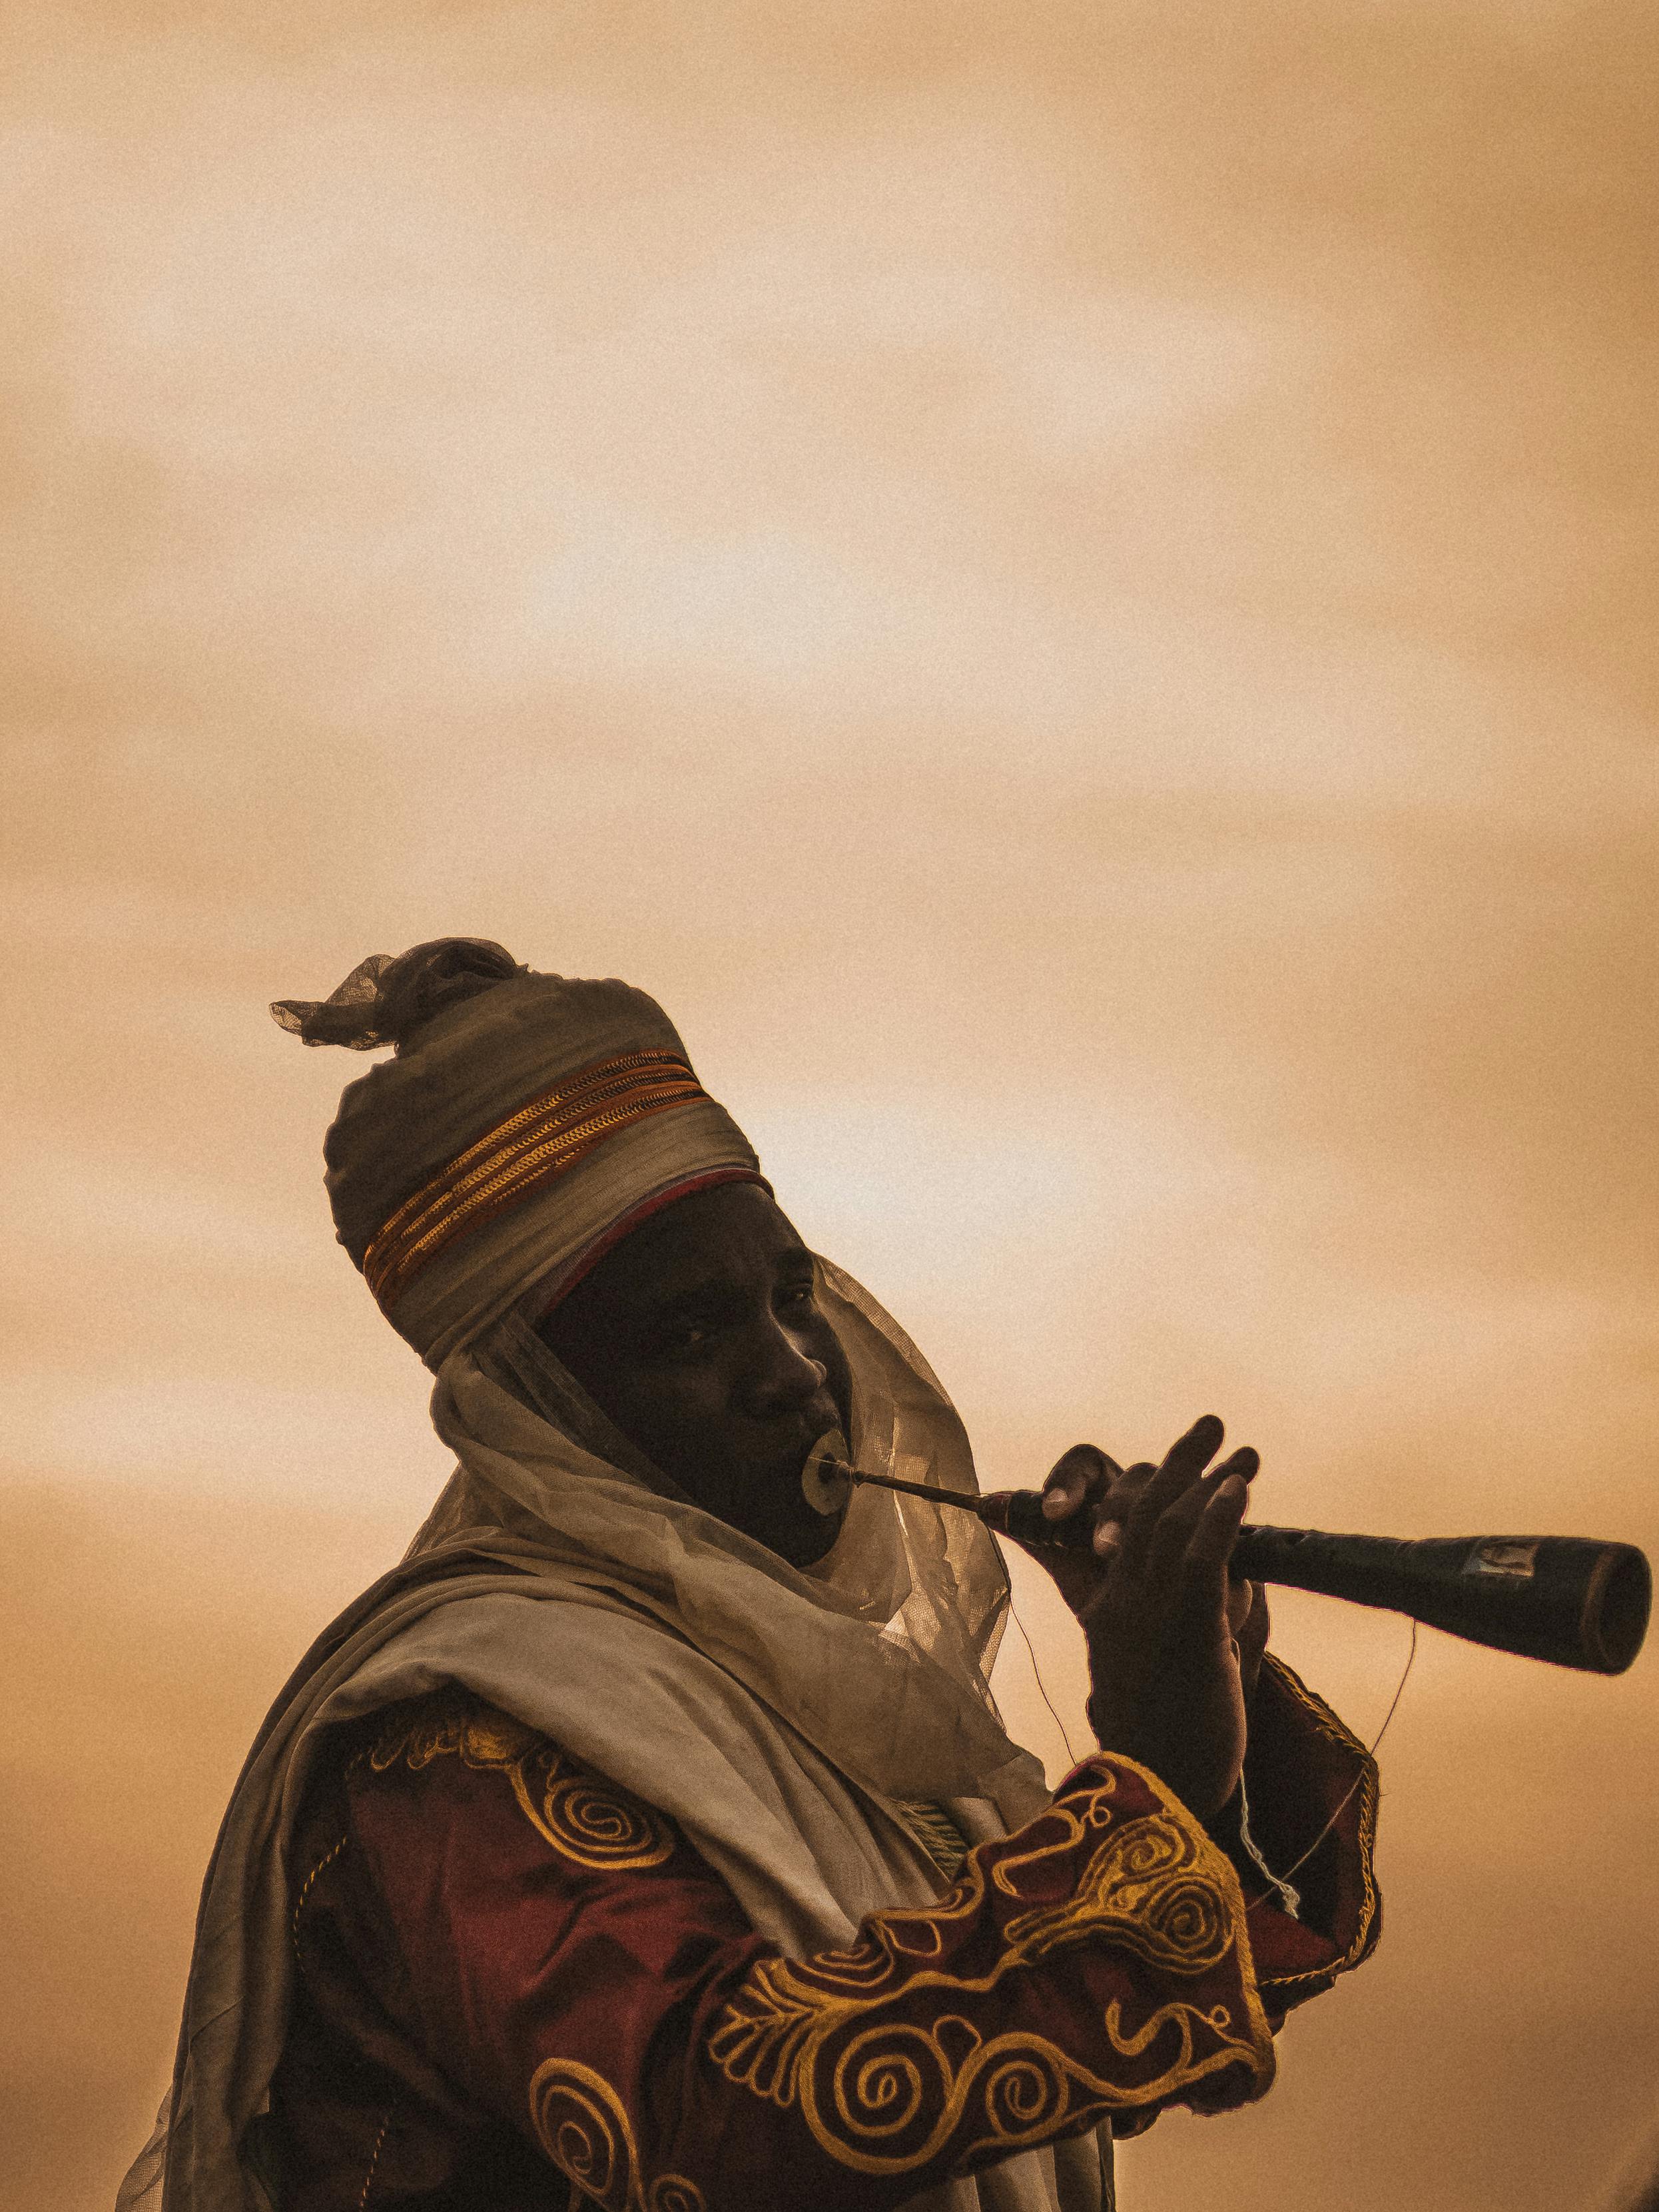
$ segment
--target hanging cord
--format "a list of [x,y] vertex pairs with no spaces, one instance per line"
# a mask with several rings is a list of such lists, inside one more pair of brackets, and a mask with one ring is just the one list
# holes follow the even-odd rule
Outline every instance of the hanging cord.
[[[1316,1838],[1281,1875],[1273,1875],[1252,1843],[1251,1855],[1273,1887],[1247,1903],[1247,1912],[1289,1887],[1290,1878],[1304,1866],[1329,1835],[1364,1778],[1363,1767]],[[1418,1622],[1413,1618],[1408,1653],[1400,1680],[1382,1722],[1365,1754],[1367,1761],[1373,1758],[1396,1711],[1414,1662],[1418,1647]]]
[[1025,1646],[1040,1694],[1060,1732],[1071,1765],[1075,1767],[1079,1761],[1064,1723],[1049,1696],[1042,1680],[1033,1645],[1017,1610],[1011,1594],[1009,1603],[1010,1613]]
[[[1311,1857],[1332,1832],[1359,1787],[1364,1774],[1362,1768],[1315,1839],[1282,1875],[1274,1875],[1249,1833],[1248,1809],[1241,1820],[1242,1839],[1251,1857],[1267,1880],[1271,1887],[1247,1903],[1247,1913],[1276,1894],[1293,1917],[1297,1916],[1301,1899],[1290,1880]],[[1033,1644],[1010,1595],[1009,1613],[1025,1647],[1042,1699],[1054,1720],[1073,1766],[1079,1763],[1065,1724],[1044,1685]],[[1419,1623],[1412,1619],[1407,1656],[1388,1711],[1364,1755],[1367,1760],[1373,1759],[1397,1711],[1417,1656]]]

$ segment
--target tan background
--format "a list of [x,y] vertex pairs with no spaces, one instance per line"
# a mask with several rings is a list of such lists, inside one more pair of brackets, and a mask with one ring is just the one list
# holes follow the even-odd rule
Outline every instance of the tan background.
[[[1211,1406],[1263,1449],[1267,1517],[1401,1533],[1572,1528],[1659,1543],[1654,1492],[1654,864],[1653,16],[1643,0],[1300,0],[522,5],[298,0],[278,9],[64,0],[25,9],[3,101],[8,769],[3,1579],[5,2206],[104,2207],[165,2075],[198,1872],[241,1748],[290,1660],[336,1606],[397,1553],[443,1474],[416,1369],[329,1241],[318,1146],[348,1062],[280,1036],[263,1002],[329,989],[360,956],[450,930],[496,936],[538,966],[631,977],[663,997],[809,1236],[867,1279],[933,1352],[999,1480],[1032,1479],[1078,1434],[1139,1453]],[[1166,2122],[1123,2158],[1126,2212],[1590,2212],[1659,2117],[1654,1662],[1594,1682],[1428,1638],[1385,1752],[1388,1936],[1374,1966],[1286,2032],[1280,2086],[1248,2117]],[[1285,1600],[1280,1641],[1367,1730],[1387,1706],[1406,1643],[1398,1621]],[[1080,1674],[1067,1626],[1022,1575],[1022,1608],[1073,1722]],[[1060,1759],[1015,1638],[999,1678],[1018,1729]]]

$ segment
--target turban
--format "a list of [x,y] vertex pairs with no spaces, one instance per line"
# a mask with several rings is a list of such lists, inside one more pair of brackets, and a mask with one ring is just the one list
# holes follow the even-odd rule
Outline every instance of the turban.
[[550,1304],[632,1227],[670,1200],[724,1181],[762,1181],[754,1150],[726,1112],[701,1089],[675,1027],[651,997],[618,981],[581,981],[532,972],[489,941],[450,937],[362,962],[326,1001],[278,1001],[272,1015],[307,1043],[395,1050],[345,1090],[325,1141],[326,1182],[338,1237],[391,1322],[434,1370],[538,1285]]

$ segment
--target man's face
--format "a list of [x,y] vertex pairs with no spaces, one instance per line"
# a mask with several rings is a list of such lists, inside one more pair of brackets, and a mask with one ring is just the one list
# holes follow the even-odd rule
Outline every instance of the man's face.
[[806,1503],[799,1478],[809,1449],[827,1429],[848,1425],[849,1382],[844,1357],[830,1324],[814,1303],[811,1255],[769,1195],[755,1183],[728,1183],[688,1196],[648,1218],[593,1268],[540,1324],[542,1338],[622,1431],[703,1508],[801,1566],[822,1558],[836,1539],[842,1515],[822,1516]]

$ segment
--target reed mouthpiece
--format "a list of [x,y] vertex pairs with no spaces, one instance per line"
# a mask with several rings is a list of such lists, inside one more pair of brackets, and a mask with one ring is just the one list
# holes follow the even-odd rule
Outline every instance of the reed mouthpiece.
[[801,1486],[807,1503],[814,1510],[828,1518],[842,1510],[850,1500],[854,1478],[850,1464],[850,1449],[843,1432],[838,1428],[827,1431],[813,1446],[801,1470]]

